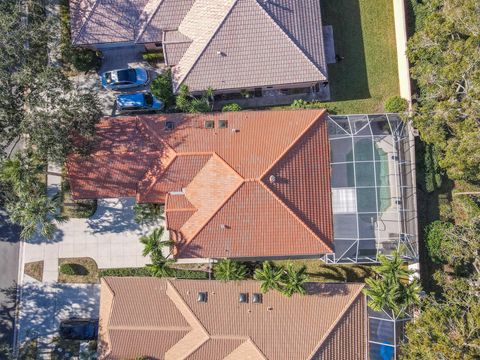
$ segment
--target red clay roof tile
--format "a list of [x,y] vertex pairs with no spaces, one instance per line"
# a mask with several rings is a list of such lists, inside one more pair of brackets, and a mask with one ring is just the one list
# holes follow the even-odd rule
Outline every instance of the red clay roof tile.
[[[193,208],[189,212],[173,211],[178,205],[166,203],[168,228],[174,232],[177,243],[176,255],[183,257],[248,257],[322,254],[331,252],[333,235],[330,193],[329,148],[323,110],[299,110],[294,111],[249,111],[233,113],[193,114],[176,114],[115,119],[105,119],[99,124],[98,142],[92,155],[87,158],[71,157],[68,166],[73,195],[78,198],[87,197],[103,197],[136,196],[139,202],[164,202],[168,192],[182,192]],[[166,129],[165,124],[168,120],[176,124],[173,130]],[[205,121],[214,121],[214,129],[205,128]],[[220,119],[227,122],[227,128],[218,128]]]

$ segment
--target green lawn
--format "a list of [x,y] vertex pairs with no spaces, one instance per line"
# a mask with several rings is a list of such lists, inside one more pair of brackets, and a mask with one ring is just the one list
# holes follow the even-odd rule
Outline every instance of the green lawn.
[[332,102],[323,103],[330,111],[338,113],[371,113],[383,111],[383,102],[390,96],[399,94],[396,49],[394,26],[393,5],[391,0],[322,0],[323,25],[332,25],[333,29],[336,53],[345,58],[341,61],[328,66],[329,83],[331,88]]

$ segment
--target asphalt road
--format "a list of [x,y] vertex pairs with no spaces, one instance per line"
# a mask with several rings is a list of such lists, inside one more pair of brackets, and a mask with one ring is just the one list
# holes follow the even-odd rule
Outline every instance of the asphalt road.
[[0,207],[0,343],[5,342],[11,343],[13,339],[13,332],[15,313],[16,285],[18,271],[19,251],[19,228],[7,222],[7,218],[3,210]]

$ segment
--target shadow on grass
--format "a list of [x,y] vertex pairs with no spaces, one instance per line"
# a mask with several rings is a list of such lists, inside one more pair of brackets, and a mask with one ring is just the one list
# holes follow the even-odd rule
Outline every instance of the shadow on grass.
[[440,220],[440,206],[443,201],[451,201],[451,195],[454,183],[444,176],[442,180],[441,186],[431,193],[426,190],[426,167],[424,159],[424,154],[425,144],[417,138],[415,146],[417,155],[416,158],[417,177],[416,181],[417,189],[417,201],[418,223],[419,232],[418,237],[418,241],[420,268],[422,286],[426,292],[434,292],[441,291],[433,277],[436,271],[441,269],[442,266],[433,262],[429,256],[425,241],[425,229],[427,225],[436,220]]
[[364,44],[362,30],[359,0],[324,0],[322,3],[322,9],[323,25],[333,25],[335,49],[336,53],[344,59],[336,63],[328,65],[328,74],[332,97],[333,101],[349,100],[370,98],[367,73]]

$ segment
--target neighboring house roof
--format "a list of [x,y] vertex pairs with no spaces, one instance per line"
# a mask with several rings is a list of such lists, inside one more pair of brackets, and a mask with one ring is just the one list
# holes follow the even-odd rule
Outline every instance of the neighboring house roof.
[[287,0],[270,1],[254,0],[122,0],[118,1],[98,0],[71,0],[72,33],[73,43],[77,45],[123,42],[147,43],[164,41],[165,61],[173,67],[174,88],[176,92],[182,84],[186,84],[192,92],[202,91],[210,87],[216,90],[230,90],[278,85],[307,84],[326,80],[327,70],[324,52],[320,0],[291,1]]
[[[137,201],[166,203],[166,222],[175,241],[176,257],[249,257],[323,254],[332,252],[333,237],[330,180],[329,149],[324,110],[292,110],[288,111],[250,111],[204,114],[180,114],[102,119],[97,130],[98,140],[90,157],[71,156],[67,164],[73,198],[137,197]],[[175,130],[166,130],[166,121],[175,123]],[[205,128],[205,121],[214,121],[215,129]],[[218,128],[220,119],[228,122],[227,128]]]
[[211,86],[214,90],[251,88],[273,85],[285,85],[316,82],[326,80],[326,65],[324,53],[320,4],[319,0],[267,2],[256,0],[196,0],[193,6],[181,23],[178,30],[194,41],[173,69],[175,91],[184,83],[193,91],[201,91]]
[[[289,298],[274,290],[262,295],[262,303],[252,303],[252,293],[260,293],[259,283],[252,281],[229,282],[190,280],[171,280],[151,278],[107,278],[102,279],[100,307],[99,359],[131,359],[140,356],[157,359],[227,359],[234,360],[287,359],[363,360],[367,358],[367,316],[365,296],[361,292],[363,284],[306,283],[307,296],[294,295]],[[198,292],[207,292],[207,302],[197,302]],[[248,293],[249,303],[239,303],[239,293]]]
[[144,43],[153,42],[160,42],[162,38],[162,31],[175,29],[176,30],[195,0],[74,0],[70,0],[71,29],[72,43],[76,45],[88,45],[130,42]]

